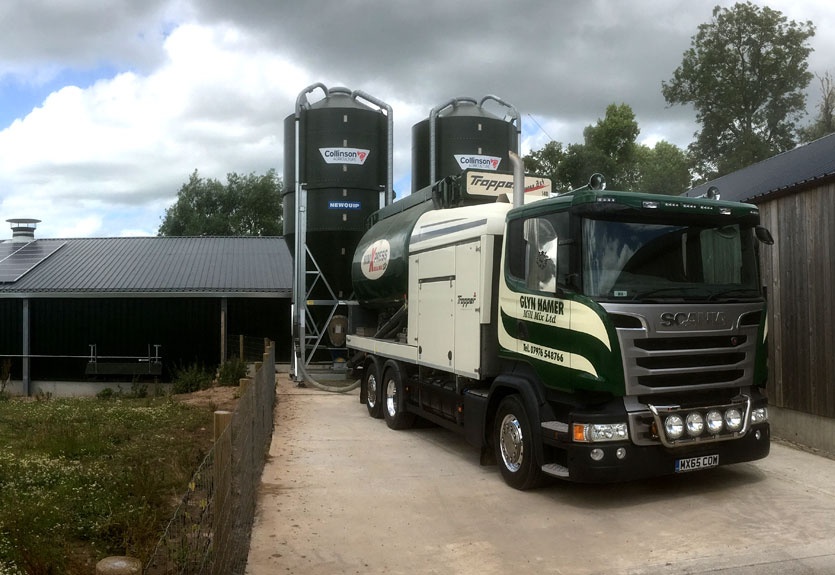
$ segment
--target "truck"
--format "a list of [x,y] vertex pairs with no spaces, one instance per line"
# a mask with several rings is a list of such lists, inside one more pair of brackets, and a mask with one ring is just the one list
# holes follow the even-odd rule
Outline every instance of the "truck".
[[347,345],[369,415],[398,430],[410,427],[418,417],[463,435],[480,453],[481,465],[497,464],[507,485],[522,490],[536,487],[549,477],[588,483],[619,482],[669,474],[693,472],[767,457],[770,445],[767,394],[767,312],[758,261],[759,244],[774,242],[760,222],[757,206],[710,197],[694,198],[608,190],[598,174],[585,187],[562,194],[542,193],[538,180],[525,175],[521,159],[511,152],[513,175],[471,170],[446,178],[373,214],[353,257],[351,278],[358,305],[351,307]]

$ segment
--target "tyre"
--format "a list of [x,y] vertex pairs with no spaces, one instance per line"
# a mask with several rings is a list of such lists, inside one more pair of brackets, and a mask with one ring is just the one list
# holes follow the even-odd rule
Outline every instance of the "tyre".
[[383,368],[382,405],[383,416],[389,428],[397,430],[409,428],[413,425],[415,417],[413,413],[407,412],[405,408],[405,384],[402,371],[397,362],[389,360]]
[[381,376],[378,362],[375,358],[371,358],[365,367],[363,375],[363,384],[366,390],[366,405],[369,415],[374,418],[379,419],[383,417],[381,392],[382,388],[380,381]]
[[534,437],[529,418],[519,395],[511,395],[504,398],[499,405],[494,422],[493,442],[496,455],[496,459],[505,482],[512,487],[522,490],[530,489],[539,485],[542,481],[543,475],[540,464],[537,460],[533,443]]

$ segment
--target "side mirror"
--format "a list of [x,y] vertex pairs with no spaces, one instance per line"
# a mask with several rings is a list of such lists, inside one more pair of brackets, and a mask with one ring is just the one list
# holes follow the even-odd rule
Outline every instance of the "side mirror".
[[772,235],[768,229],[762,226],[758,225],[755,229],[755,235],[759,241],[766,245],[774,245],[774,240]]

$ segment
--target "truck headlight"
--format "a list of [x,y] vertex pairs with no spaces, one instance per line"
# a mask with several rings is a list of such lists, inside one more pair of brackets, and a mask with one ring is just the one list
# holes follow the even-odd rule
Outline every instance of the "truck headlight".
[[626,423],[585,424],[575,423],[573,426],[573,438],[575,442],[595,442],[622,441],[628,439],[628,427]]
[[692,437],[696,437],[702,434],[705,425],[704,423],[704,419],[700,413],[696,412],[690,412],[686,418],[686,426],[688,435]]
[[664,426],[667,437],[672,440],[678,439],[683,435],[684,429],[684,422],[680,415],[672,414],[665,419]]
[[717,435],[721,432],[723,427],[724,421],[722,413],[717,410],[710,410],[706,415],[706,424],[708,431],[711,435]]
[[762,408],[756,408],[751,411],[751,423],[754,424],[763,423],[768,421],[768,410],[766,406]]
[[730,408],[725,413],[725,423],[729,431],[734,432],[738,431],[742,428],[743,418],[741,412],[735,408]]

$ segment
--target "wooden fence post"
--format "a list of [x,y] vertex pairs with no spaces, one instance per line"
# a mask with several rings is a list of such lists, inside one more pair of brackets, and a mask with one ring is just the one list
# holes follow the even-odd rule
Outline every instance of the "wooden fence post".
[[231,424],[233,413],[229,411],[214,411],[214,422],[215,458],[213,469],[214,474],[213,481],[213,526],[214,536],[212,540],[214,560],[214,574],[220,574],[218,570],[223,564],[222,560],[229,534],[228,520],[230,516],[229,509],[232,480],[232,449]]
[[123,556],[106,557],[99,561],[96,565],[95,575],[141,575],[142,571],[142,565],[140,560],[136,558]]

